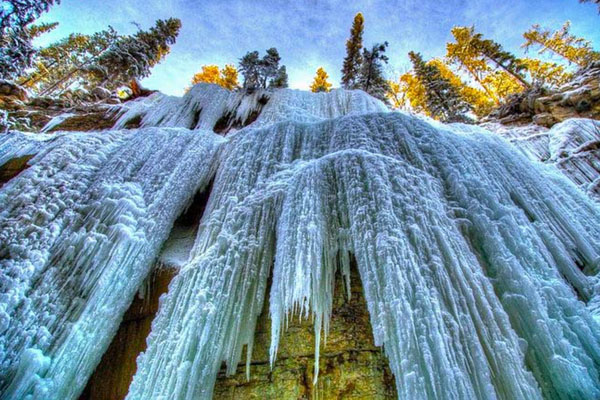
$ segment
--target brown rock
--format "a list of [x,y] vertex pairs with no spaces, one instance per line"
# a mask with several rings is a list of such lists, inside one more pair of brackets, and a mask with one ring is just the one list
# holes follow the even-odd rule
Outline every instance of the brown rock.
[[0,80],[0,96],[10,96],[22,101],[26,101],[28,97],[27,92],[24,88],[12,82],[4,80]]
[[541,113],[543,114],[538,114],[533,117],[533,121],[535,124],[549,128],[559,122],[552,114],[548,113]]

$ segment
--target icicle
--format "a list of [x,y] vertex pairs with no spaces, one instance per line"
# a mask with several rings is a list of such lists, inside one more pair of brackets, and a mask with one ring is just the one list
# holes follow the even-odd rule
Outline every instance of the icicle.
[[[5,393],[17,395],[35,393],[38,398],[75,398],[80,387],[71,383],[89,374],[119,321],[107,313],[122,312],[138,287],[179,211],[217,167],[214,185],[192,249],[164,297],[129,392],[128,399],[210,399],[218,371],[225,360],[228,375],[235,372],[245,347],[248,374],[256,324],[266,295],[267,281],[273,267],[269,310],[272,321],[270,363],[275,364],[280,337],[291,318],[311,318],[315,325],[315,381],[331,318],[334,276],[339,267],[349,295],[350,252],[356,260],[377,345],[383,346],[395,378],[399,399],[598,398],[600,394],[600,315],[600,213],[599,206],[554,169],[534,163],[501,138],[481,129],[458,124],[448,126],[385,110],[384,105],[361,92],[337,91],[313,94],[289,90],[271,91],[266,105],[258,94],[248,97],[201,84],[181,99],[155,95],[130,105],[120,122],[141,115],[143,126],[180,126],[197,130],[156,128],[128,133],[117,131],[59,137],[57,144],[36,145],[36,164],[0,190],[0,202],[8,205],[1,215],[3,294],[0,322],[9,333],[2,361]],[[575,130],[529,134],[527,156],[567,151],[566,159],[574,158],[592,138],[580,143]],[[210,128],[225,115],[248,119],[261,106],[257,120],[223,140],[198,128]],[[34,298],[27,315],[19,314],[30,287]],[[545,135],[568,135],[556,145]],[[15,147],[27,148],[29,141],[19,141]],[[58,279],[70,270],[74,279]],[[59,297],[74,300],[63,305]]]
[[222,140],[214,134],[180,130],[150,129],[131,132],[119,131],[57,136],[52,146],[35,164],[0,190],[0,203],[7,205],[0,212],[0,236],[3,257],[0,266],[2,289],[0,356],[0,391],[2,399],[63,399],[76,398],[108,345],[122,316],[149,270],[175,219],[199,188],[208,184],[215,169],[216,151]]

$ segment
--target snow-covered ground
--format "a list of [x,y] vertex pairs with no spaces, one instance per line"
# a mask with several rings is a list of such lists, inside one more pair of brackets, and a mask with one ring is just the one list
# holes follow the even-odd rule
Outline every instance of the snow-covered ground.
[[[600,210],[597,203],[551,166],[532,160],[572,159],[594,140],[568,121],[550,131],[499,132],[514,144],[482,128],[460,125],[444,126],[392,111],[361,92],[308,93],[286,89],[245,98],[213,86],[199,85],[181,99],[157,94],[134,103],[121,114],[119,125],[141,116],[142,130],[57,135],[55,140],[35,143],[14,133],[0,138],[0,155],[7,157],[35,149],[34,165],[0,189],[0,368],[1,399],[76,399],[111,339],[125,310],[154,262],[176,219],[197,192],[214,177],[213,188],[192,247],[182,242],[164,246],[163,259],[180,267],[153,323],[146,352],[140,356],[128,399],[209,399],[222,361],[234,372],[246,344],[249,363],[256,320],[268,295],[272,325],[271,359],[276,360],[278,340],[292,314],[315,319],[315,354],[326,340],[332,304],[334,275],[338,269],[348,280],[350,257],[356,258],[369,310],[375,341],[387,353],[400,399],[476,399],[600,398],[600,300],[597,274],[600,266]],[[210,131],[224,115],[234,116],[240,128],[259,112],[256,121],[223,139]],[[268,275],[273,283],[267,294]]]

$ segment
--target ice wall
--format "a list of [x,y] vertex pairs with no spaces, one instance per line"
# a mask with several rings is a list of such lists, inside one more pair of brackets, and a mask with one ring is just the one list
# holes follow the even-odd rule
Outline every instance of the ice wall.
[[[182,127],[190,129],[213,129],[222,117],[230,116],[230,123],[244,126],[252,122],[254,126],[263,126],[282,121],[313,122],[350,114],[359,114],[367,112],[384,112],[388,110],[384,104],[361,91],[335,90],[329,93],[313,93],[297,90],[285,89],[274,91],[258,90],[248,95],[241,92],[232,92],[212,84],[197,84],[182,97],[166,96],[160,93],[128,103],[123,107],[116,107],[114,111],[119,117],[115,128],[122,128],[130,121],[136,118],[141,118],[141,127]],[[253,113],[258,114],[256,122],[248,120]]]
[[[0,289],[0,390],[2,399],[70,399],[78,396],[118,327],[121,318],[146,275],[175,219],[196,192],[207,184],[215,171],[216,151],[222,140],[211,132],[191,132],[186,130],[149,128],[137,131],[119,131],[79,134],[60,134],[45,142],[34,142],[42,146],[33,166],[3,187],[0,193]],[[3,143],[10,142],[16,154],[33,147],[18,134],[1,137]]]
[[[600,200],[600,121],[577,118],[573,118],[555,125],[550,129],[534,125],[527,125],[520,127],[509,127],[494,123],[486,123],[483,127],[501,135],[514,144],[516,148],[529,158],[555,167],[594,199]],[[475,130],[482,130],[478,126]]]
[[[224,360],[232,373],[242,358],[250,359],[256,321],[266,296],[270,296],[272,325],[271,360],[276,361],[278,340],[289,318],[301,316],[315,320],[316,355],[325,343],[331,311],[334,275],[338,269],[349,280],[349,258],[355,257],[365,292],[376,344],[383,346],[394,374],[399,399],[594,399],[600,397],[600,301],[597,275],[600,262],[600,211],[596,203],[553,168],[535,163],[495,133],[458,124],[448,127],[386,110],[381,103],[356,90],[314,94],[288,90],[254,93],[247,97],[202,84],[180,99],[157,94],[133,103],[121,115],[119,125],[140,116],[144,128],[136,131],[109,131],[98,134],[59,134],[55,142],[41,145],[33,166],[0,190],[0,200],[9,205],[1,214],[2,328],[3,398],[75,398],[109,341],[125,308],[141,283],[175,219],[194,193],[215,174],[213,188],[189,258],[181,266],[162,302],[127,399],[211,399],[216,374]],[[224,117],[245,127],[223,139],[209,131]],[[20,145],[6,145],[10,154],[33,144],[11,136]],[[552,148],[574,148],[564,140]]]

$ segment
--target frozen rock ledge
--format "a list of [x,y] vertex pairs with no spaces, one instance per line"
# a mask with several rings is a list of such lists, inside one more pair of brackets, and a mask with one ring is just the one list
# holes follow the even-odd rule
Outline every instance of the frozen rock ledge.
[[[448,127],[395,112],[361,92],[310,93],[286,90],[244,96],[202,84],[180,99],[156,94],[121,111],[119,125],[140,117],[142,129],[81,133],[59,133],[44,141],[15,132],[0,138],[0,155],[6,159],[34,153],[30,167],[0,189],[0,398],[5,399],[76,399],[112,338],[122,316],[153,265],[175,221],[198,192],[214,181],[193,245],[185,262],[178,254],[179,270],[162,300],[127,399],[211,399],[216,375],[223,360],[233,374],[244,354],[250,359],[257,318],[268,295],[272,322],[270,362],[276,361],[279,337],[293,315],[314,319],[316,359],[327,338],[336,270],[350,280],[350,258],[356,258],[376,344],[383,347],[394,375],[399,399],[597,399],[600,395],[600,331],[599,326],[600,210],[596,202],[555,169],[529,159],[499,135],[459,125]],[[232,125],[224,138],[212,130],[225,115]],[[568,148],[568,140],[551,145]]]

